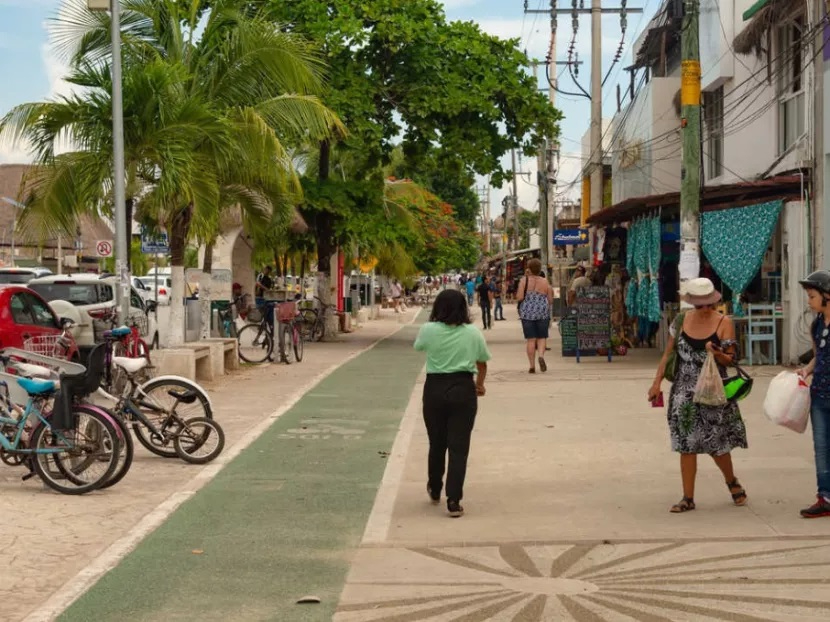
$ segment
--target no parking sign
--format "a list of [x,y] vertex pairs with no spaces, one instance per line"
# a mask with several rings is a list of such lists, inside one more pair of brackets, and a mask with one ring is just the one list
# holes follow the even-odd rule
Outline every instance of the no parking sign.
[[111,257],[113,252],[113,244],[111,240],[100,240],[96,242],[96,252],[98,257]]

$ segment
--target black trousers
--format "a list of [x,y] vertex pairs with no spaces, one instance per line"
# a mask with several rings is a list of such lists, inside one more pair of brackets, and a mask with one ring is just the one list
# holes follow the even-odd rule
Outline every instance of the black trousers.
[[[439,494],[442,489],[442,482],[446,467],[446,496],[448,500],[460,501],[462,497],[471,436],[477,411],[477,398],[473,374],[469,373],[450,373],[448,374],[428,374],[423,392],[423,414],[429,439],[428,472],[428,485],[434,494]],[[446,466],[447,454],[450,458]]]
[[492,327],[491,305],[488,303],[486,304],[482,303],[480,305],[482,313],[482,319],[485,329]]

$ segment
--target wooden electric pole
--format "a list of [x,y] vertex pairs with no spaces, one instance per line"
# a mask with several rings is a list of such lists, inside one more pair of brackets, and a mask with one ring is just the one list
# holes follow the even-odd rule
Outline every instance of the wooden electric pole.
[[679,269],[681,283],[699,276],[700,266],[699,245],[700,225],[699,221],[701,165],[700,161],[701,93],[701,77],[699,43],[699,0],[685,0],[681,37],[681,118],[682,140],[681,201],[681,253]]

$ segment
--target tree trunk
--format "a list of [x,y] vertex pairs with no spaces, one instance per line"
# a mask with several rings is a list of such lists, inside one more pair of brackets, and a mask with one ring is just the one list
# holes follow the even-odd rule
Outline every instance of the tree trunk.
[[[318,262],[317,285],[317,296],[327,304],[333,304],[336,297],[336,283],[332,289],[331,260],[336,252],[336,242],[334,238],[334,215],[328,212],[317,212],[315,219],[315,225]],[[330,141],[321,141],[320,146],[319,169],[319,181],[328,181],[329,176],[331,149]],[[337,316],[333,312],[328,314],[325,334],[327,339],[336,335],[339,329]]]
[[203,276],[200,283],[199,294],[199,301],[201,320],[201,328],[200,339],[211,339],[212,299],[212,268],[213,260],[214,242],[212,241],[205,245],[205,250],[203,266]]
[[188,205],[174,216],[168,229],[170,241],[172,289],[170,301],[170,314],[169,337],[168,342],[171,348],[185,343],[185,309],[184,305],[185,287],[184,269],[185,263],[185,253],[192,214],[192,205]]

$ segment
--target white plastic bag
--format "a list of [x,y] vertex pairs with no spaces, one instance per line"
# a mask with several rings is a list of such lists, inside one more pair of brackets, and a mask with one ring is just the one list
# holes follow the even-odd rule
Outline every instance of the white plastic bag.
[[727,404],[727,400],[724,389],[723,380],[718,369],[716,361],[711,350],[707,355],[697,382],[693,399],[697,403],[710,406],[722,406]]
[[809,385],[796,373],[788,371],[782,371],[771,382],[765,398],[763,407],[765,415],[774,423],[788,428],[799,433],[805,433],[810,413],[810,392]]

